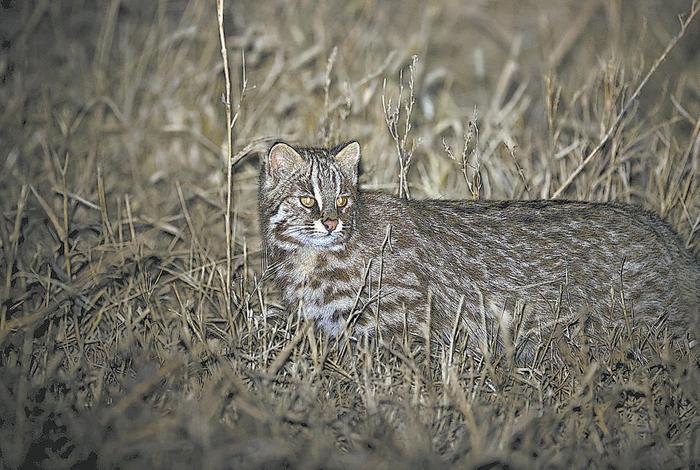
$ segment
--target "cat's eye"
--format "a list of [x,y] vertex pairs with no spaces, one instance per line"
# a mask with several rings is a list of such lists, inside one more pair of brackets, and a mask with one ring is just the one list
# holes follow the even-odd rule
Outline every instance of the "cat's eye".
[[336,206],[339,208],[345,207],[346,206],[348,202],[348,198],[345,196],[339,196],[336,200]]
[[315,204],[315,199],[311,197],[307,196],[303,196],[299,198],[299,200],[302,205],[303,206],[307,208],[312,208]]

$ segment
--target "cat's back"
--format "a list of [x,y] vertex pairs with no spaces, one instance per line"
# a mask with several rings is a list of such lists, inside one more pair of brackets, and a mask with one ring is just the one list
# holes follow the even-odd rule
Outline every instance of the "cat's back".
[[658,215],[634,206],[612,203],[597,203],[566,201],[493,201],[403,200],[381,193],[368,193],[365,197],[365,225],[375,248],[384,239],[387,225],[391,225],[392,239],[398,247],[415,252],[417,261],[436,271],[433,275],[481,279],[491,288],[508,280],[514,287],[550,279],[575,277],[580,282],[593,285],[594,280],[601,292],[624,273],[631,287],[652,290],[662,298],[672,294],[687,309],[697,311],[700,301],[700,264],[686,248],[677,233]]
[[515,246],[524,244],[544,247],[552,244],[577,246],[597,245],[600,249],[617,250],[643,250],[653,248],[696,264],[677,233],[660,217],[654,213],[635,206],[615,203],[600,203],[551,200],[517,201],[457,201],[436,199],[403,201],[387,195],[381,196],[375,193],[371,196],[379,202],[385,215],[411,221],[411,227],[434,237],[451,234],[466,240],[479,240],[488,246],[490,241]]

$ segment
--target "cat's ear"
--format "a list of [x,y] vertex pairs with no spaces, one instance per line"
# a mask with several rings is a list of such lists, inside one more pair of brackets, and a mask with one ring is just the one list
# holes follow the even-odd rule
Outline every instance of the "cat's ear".
[[358,142],[354,141],[347,144],[335,154],[335,160],[339,165],[344,174],[352,180],[355,185],[358,179],[358,168],[360,157],[360,146]]
[[281,142],[273,145],[269,151],[266,164],[266,170],[269,176],[273,177],[277,182],[284,174],[292,171],[304,162],[303,158],[297,151],[287,144]]

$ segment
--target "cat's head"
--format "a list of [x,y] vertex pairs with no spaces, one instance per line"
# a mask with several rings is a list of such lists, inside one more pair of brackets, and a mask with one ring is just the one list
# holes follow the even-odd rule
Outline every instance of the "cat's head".
[[296,148],[284,143],[278,143],[272,146],[267,155],[261,174],[259,194],[261,225],[263,235],[268,243],[283,249],[306,247],[322,250],[342,250],[355,226],[358,192],[357,188],[360,147],[356,141],[330,149],[308,148]]

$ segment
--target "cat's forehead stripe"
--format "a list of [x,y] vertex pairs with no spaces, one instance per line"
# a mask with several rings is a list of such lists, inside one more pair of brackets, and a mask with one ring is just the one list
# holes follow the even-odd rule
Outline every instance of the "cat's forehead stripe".
[[343,179],[342,180],[342,175],[334,166],[332,169],[332,175],[333,185],[335,189],[336,195],[337,196],[340,194],[341,190],[341,186]]
[[334,160],[326,155],[311,151],[307,151],[305,155],[308,162],[307,180],[309,183],[313,195],[317,202],[319,209],[323,209],[323,199],[324,191],[333,193],[335,197],[340,196],[342,185],[344,180],[344,176],[335,163]]
[[315,198],[319,208],[319,210],[323,210],[323,203],[322,196],[320,188],[320,181],[318,175],[318,165],[316,160],[312,160],[311,165],[311,181]]

